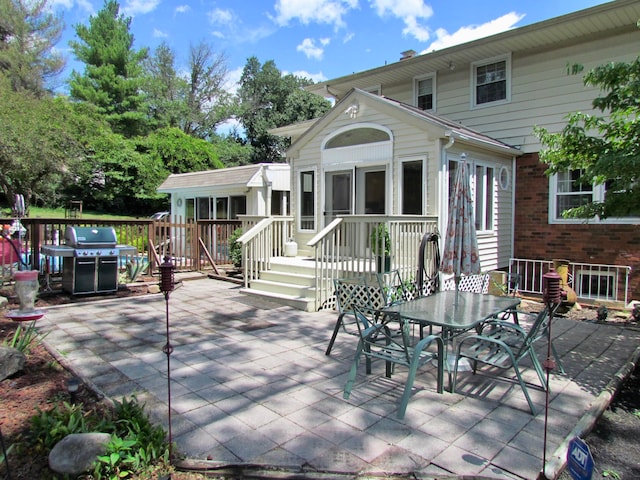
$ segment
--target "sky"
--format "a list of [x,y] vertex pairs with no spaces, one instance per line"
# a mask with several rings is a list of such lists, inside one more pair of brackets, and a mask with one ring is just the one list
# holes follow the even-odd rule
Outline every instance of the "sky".
[[[296,74],[318,82],[374,68],[398,61],[403,51],[410,50],[423,53],[530,24],[606,2],[600,0],[271,0],[119,0],[120,12],[131,19],[130,31],[134,36],[134,49],[147,47],[152,50],[164,40],[176,54],[178,70],[184,70],[190,46],[204,41],[210,44],[214,52],[224,54],[227,62],[229,88],[233,90],[249,57],[254,56],[262,63],[272,59],[282,72]],[[103,0],[49,0],[49,5],[62,16],[66,28],[57,48],[67,58],[67,68],[59,80],[59,89],[66,90],[64,82],[72,69],[82,72],[85,66],[75,61],[68,45],[70,40],[75,39],[75,25],[88,24],[90,16],[95,15],[104,5]]]

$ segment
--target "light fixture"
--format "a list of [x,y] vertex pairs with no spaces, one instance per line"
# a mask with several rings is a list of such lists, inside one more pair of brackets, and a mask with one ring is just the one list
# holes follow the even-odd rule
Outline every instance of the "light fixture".
[[347,108],[344,113],[350,117],[351,119],[355,119],[357,116],[359,109],[359,104],[356,102]]
[[67,390],[70,396],[70,400],[72,404],[76,403],[76,398],[78,391],[80,387],[80,382],[77,378],[73,377],[67,381]]
[[453,61],[449,61],[448,67],[451,71],[455,70],[456,66],[454,62]]

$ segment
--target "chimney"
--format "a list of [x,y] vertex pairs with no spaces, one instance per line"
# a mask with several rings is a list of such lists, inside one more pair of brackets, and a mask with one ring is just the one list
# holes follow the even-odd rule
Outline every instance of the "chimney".
[[407,50],[403,52],[401,52],[402,58],[401,56],[400,61],[412,58],[413,57],[416,55],[416,51],[414,50]]

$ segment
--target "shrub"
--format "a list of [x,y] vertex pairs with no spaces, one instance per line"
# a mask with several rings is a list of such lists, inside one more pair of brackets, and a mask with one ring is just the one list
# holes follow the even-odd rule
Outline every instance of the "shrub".
[[243,233],[241,228],[237,228],[232,234],[229,238],[229,255],[232,262],[236,267],[240,268],[242,265],[242,244],[236,241]]

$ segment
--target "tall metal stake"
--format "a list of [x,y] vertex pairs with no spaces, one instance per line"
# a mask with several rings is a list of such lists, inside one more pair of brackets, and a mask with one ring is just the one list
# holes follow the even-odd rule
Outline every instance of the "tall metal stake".
[[171,387],[170,364],[170,356],[173,351],[173,347],[170,342],[169,323],[169,297],[175,286],[174,273],[175,268],[169,256],[165,256],[163,264],[159,265],[161,279],[160,286],[160,290],[164,293],[166,308],[166,343],[163,350],[167,357],[167,381],[168,403],[168,430],[169,452],[169,460],[171,463],[173,446],[172,441],[171,401]]
[[562,300],[562,291],[560,287],[561,278],[552,268],[549,272],[543,275],[543,288],[544,292],[543,296],[549,315],[549,322],[547,326],[547,355],[546,360],[542,363],[546,373],[545,406],[543,452],[542,469],[537,480],[548,480],[545,471],[546,463],[547,435],[550,387],[549,386],[550,372],[557,367],[552,356],[552,344],[551,329],[554,312],[560,304]]

